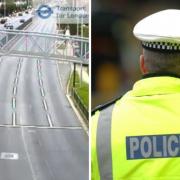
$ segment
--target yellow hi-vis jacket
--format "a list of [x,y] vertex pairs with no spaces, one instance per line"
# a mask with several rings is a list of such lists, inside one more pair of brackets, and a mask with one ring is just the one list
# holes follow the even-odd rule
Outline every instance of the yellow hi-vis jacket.
[[92,174],[92,180],[180,180],[180,78],[165,76],[160,77],[152,77],[141,80],[135,83],[133,90],[129,92],[118,101],[102,110],[96,112],[92,119],[91,134],[91,154],[92,164],[91,168]]

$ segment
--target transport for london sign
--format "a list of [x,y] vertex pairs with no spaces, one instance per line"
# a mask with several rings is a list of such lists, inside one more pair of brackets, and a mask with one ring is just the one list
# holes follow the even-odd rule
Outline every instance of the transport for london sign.
[[52,15],[53,11],[50,6],[46,5],[42,5],[38,8],[37,12],[38,16],[44,19],[46,19],[50,17]]

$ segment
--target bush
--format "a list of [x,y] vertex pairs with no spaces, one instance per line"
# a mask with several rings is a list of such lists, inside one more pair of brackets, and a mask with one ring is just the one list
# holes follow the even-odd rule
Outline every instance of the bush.
[[6,4],[6,11],[7,15],[12,14],[12,12],[16,10],[16,6],[13,2],[12,4]]

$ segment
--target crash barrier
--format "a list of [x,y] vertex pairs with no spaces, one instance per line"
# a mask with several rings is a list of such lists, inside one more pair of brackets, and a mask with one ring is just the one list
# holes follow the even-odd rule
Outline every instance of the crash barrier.
[[29,19],[23,23],[19,26],[18,25],[17,30],[22,30],[28,25],[32,22],[33,18],[31,18]]
[[72,88],[71,91],[71,95],[73,98],[73,99],[75,102],[76,107],[78,108],[81,114],[84,118],[87,124],[88,124],[89,120],[88,121],[89,117],[89,114],[88,109],[85,105],[82,100],[77,93],[75,88]]
[[[89,64],[89,42],[88,38],[84,38],[75,36],[70,36],[59,34],[54,34],[35,32],[20,30],[0,30],[0,55],[3,56],[13,56],[31,58],[37,58],[47,60],[65,61],[87,65]],[[8,42],[11,40],[10,44]]]

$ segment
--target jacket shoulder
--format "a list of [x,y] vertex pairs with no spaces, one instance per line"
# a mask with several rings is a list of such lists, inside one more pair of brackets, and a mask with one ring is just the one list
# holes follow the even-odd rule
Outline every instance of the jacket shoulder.
[[103,104],[99,105],[93,109],[92,110],[91,114],[92,113],[93,116],[97,111],[101,111],[107,108],[116,103],[116,101],[117,101],[123,97],[121,96],[114,98],[111,100]]

